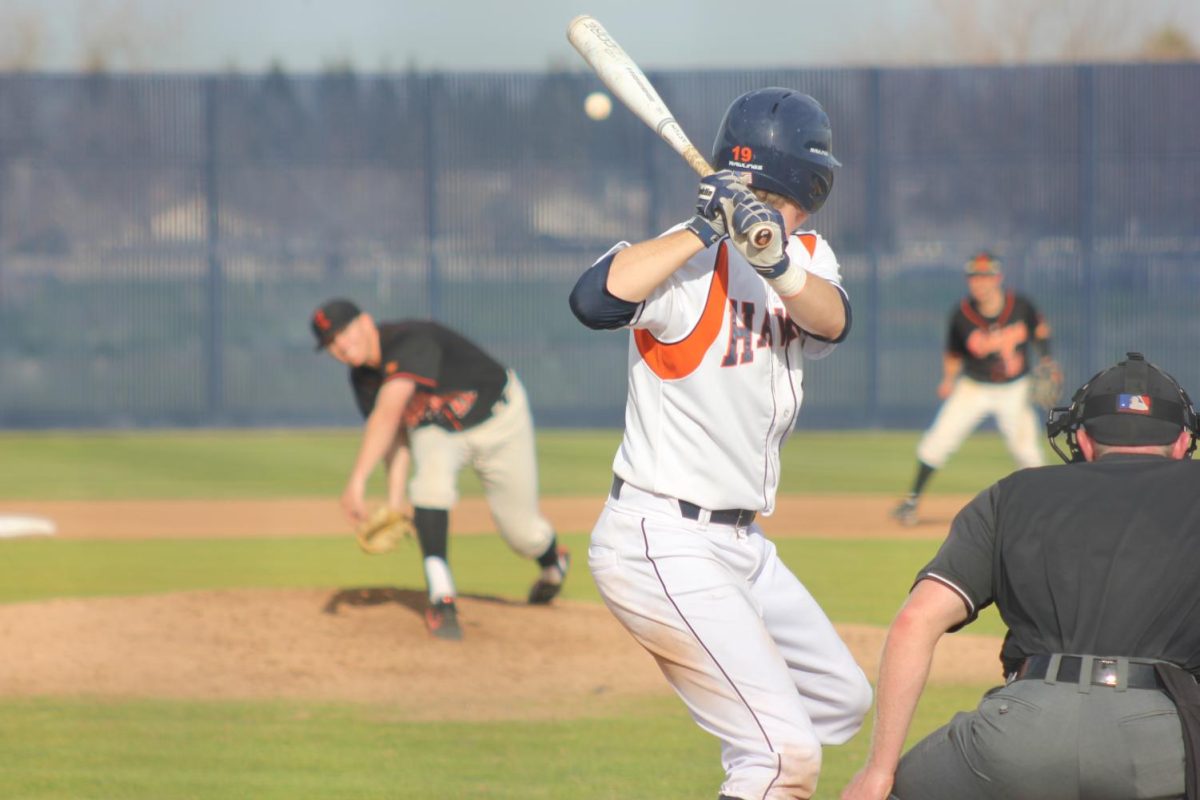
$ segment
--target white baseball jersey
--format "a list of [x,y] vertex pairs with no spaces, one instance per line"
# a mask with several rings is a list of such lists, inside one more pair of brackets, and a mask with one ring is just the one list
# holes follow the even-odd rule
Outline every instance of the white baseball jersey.
[[[781,299],[733,247],[723,241],[692,258],[652,293],[632,320],[626,432],[613,466],[618,477],[589,540],[589,567],[605,604],[655,660],[700,727],[720,739],[725,778],[719,792],[730,797],[778,800],[812,797],[820,770],[822,745],[844,743],[859,727],[871,703],[871,685],[817,602],[784,563],[757,523],[711,513],[734,508],[770,512],[779,482],[779,450],[794,425],[802,398],[803,358],[827,355],[834,346],[807,335],[788,319]],[[838,264],[829,246],[817,234],[803,233],[790,238],[787,253],[799,266],[838,284]],[[700,508],[687,511],[681,500]]]
[[[795,424],[802,397],[803,359],[825,357],[836,346],[809,336],[787,317],[782,300],[726,239],[694,256],[648,297],[629,326],[635,329],[630,341],[628,392],[624,439],[613,464],[614,472],[628,483],[648,491],[689,501],[705,508],[742,508],[771,514],[779,481],[780,448]],[[792,235],[786,252],[795,264],[840,286],[839,268],[833,251],[821,236],[807,232]]]

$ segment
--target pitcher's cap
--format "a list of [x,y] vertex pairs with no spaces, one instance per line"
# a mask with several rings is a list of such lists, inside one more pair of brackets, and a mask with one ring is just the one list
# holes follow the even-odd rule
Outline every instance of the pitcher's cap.
[[361,313],[359,307],[351,301],[343,298],[335,298],[326,301],[315,310],[311,318],[311,328],[317,341],[316,350],[321,350],[327,347],[337,335],[341,331]]

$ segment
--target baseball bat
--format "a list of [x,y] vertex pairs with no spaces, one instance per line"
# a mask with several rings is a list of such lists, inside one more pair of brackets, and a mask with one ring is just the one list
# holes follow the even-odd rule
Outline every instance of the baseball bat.
[[[604,84],[621,102],[679,154],[701,178],[713,174],[714,169],[692,143],[654,87],[636,63],[597,20],[588,15],[579,15],[570,22],[567,29],[567,38]],[[768,225],[761,223],[752,227],[748,234],[752,243],[761,248],[771,244],[772,233]]]

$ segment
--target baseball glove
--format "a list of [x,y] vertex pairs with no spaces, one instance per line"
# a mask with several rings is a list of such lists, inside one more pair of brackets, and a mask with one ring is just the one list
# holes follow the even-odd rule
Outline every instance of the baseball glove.
[[410,538],[415,534],[414,524],[409,516],[398,510],[384,506],[375,510],[370,517],[359,525],[356,530],[356,537],[361,549],[368,554],[383,554],[393,550],[401,539]]
[[1037,405],[1048,410],[1057,405],[1062,395],[1064,379],[1058,364],[1052,359],[1044,359],[1033,370],[1031,374],[1031,399]]

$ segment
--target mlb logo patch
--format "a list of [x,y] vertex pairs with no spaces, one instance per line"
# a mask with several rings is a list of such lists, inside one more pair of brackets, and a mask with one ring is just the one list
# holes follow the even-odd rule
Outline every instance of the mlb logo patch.
[[1147,415],[1151,414],[1151,397],[1147,395],[1119,394],[1117,401],[1117,411],[1120,413],[1129,413]]

